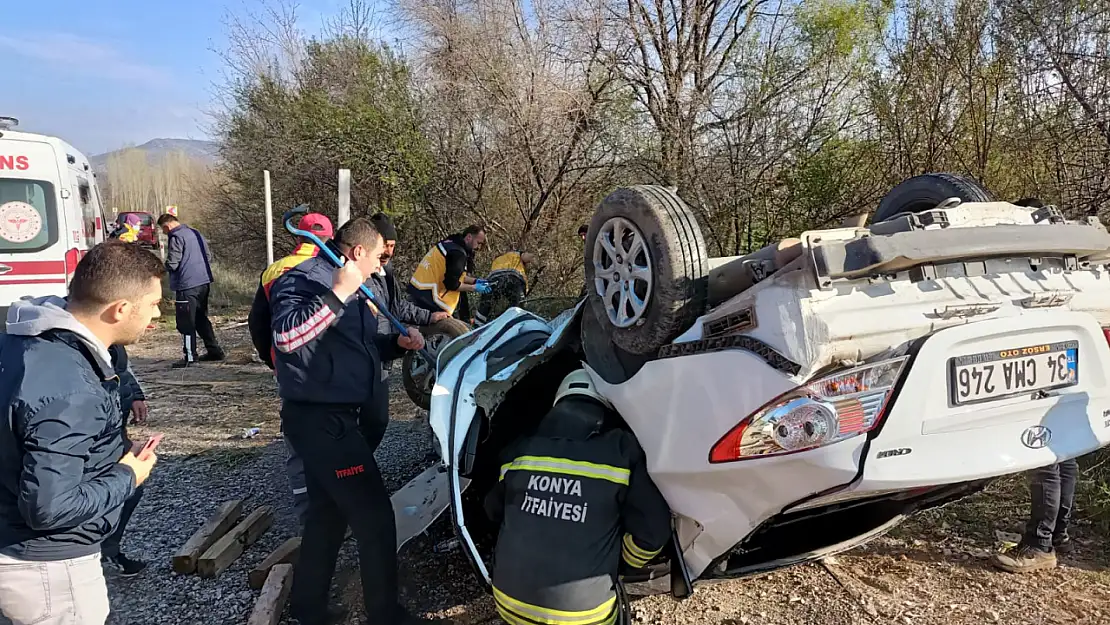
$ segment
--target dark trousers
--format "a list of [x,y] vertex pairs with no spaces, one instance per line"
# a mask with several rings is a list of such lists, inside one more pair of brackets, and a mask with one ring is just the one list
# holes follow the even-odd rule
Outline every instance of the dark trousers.
[[384,435],[385,420],[360,421],[360,410],[356,408],[284,402],[281,414],[285,437],[303,460],[309,499],[297,569],[290,597],[292,613],[305,625],[323,622],[331,581],[346,528],[350,526],[357,542],[365,610],[375,623],[388,624],[400,622],[404,614],[398,601],[396,529],[392,504],[372,452]]
[[1024,543],[1045,551],[1052,550],[1053,542],[1059,543],[1067,538],[1068,525],[1073,511],[1078,470],[1078,462],[1073,459],[1034,471],[1031,480],[1031,515],[1026,528]]
[[182,335],[184,356],[186,361],[193,362],[197,361],[197,339],[198,335],[209,352],[219,351],[219,346],[211,323],[208,317],[209,284],[176,292],[175,308],[176,312],[176,323],[178,331]]
[[139,486],[134,493],[123,505],[119,522],[113,533],[104,540],[101,545],[101,551],[102,557],[114,558],[120,554],[120,547],[126,527],[141,499],[143,491],[143,486]]

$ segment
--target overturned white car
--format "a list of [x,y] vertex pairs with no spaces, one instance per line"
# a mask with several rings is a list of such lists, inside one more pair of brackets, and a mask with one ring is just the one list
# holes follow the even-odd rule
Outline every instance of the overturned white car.
[[455,528],[479,573],[488,582],[487,561],[496,533],[478,504],[497,480],[500,451],[542,419],[563,376],[583,362],[645,450],[650,473],[674,512],[674,543],[637,579],[625,579],[633,593],[670,589],[680,596],[690,592],[691,580],[742,576],[803,562],[862,544],[915,513],[975,492],[991,479],[1085,454],[1110,443],[1110,353],[1104,328],[1110,323],[1110,235],[1096,218],[1071,223],[1052,207],[1035,209],[994,201],[970,180],[940,173],[909,179],[885,197],[871,226],[812,231],[746,257],[710,259],[691,212],[672,191],[659,187],[620,188],[602,202],[590,226],[586,249],[587,299],[550,322],[516,308],[440,349],[430,420],[441,447]]

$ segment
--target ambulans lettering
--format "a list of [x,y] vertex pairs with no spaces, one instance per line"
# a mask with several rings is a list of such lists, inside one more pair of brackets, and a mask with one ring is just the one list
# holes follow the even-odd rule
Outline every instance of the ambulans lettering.
[[29,169],[29,162],[28,157],[24,156],[4,155],[0,155],[0,170],[10,170],[25,171]]
[[534,475],[529,476],[528,489],[557,494],[565,494],[577,496],[582,496],[581,480],[547,475]]
[[588,507],[588,503],[573,503],[557,501],[552,497],[542,498],[526,494],[519,510],[524,512],[540,516],[585,524]]

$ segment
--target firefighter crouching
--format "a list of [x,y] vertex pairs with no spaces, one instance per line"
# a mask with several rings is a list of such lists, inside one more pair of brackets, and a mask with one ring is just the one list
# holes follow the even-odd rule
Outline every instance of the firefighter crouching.
[[465,321],[471,318],[467,299],[462,293],[472,292],[487,293],[490,289],[488,283],[471,275],[474,270],[474,256],[485,244],[486,234],[483,226],[473,225],[466,228],[463,232],[444,239],[431,248],[414,271],[407,289],[412,302],[423,309],[434,312],[443,311],[454,317],[457,309]]
[[483,324],[496,318],[509,308],[520,305],[528,291],[528,269],[535,261],[535,255],[529,252],[512,251],[495,258],[486,279],[490,287],[490,292],[480,295],[476,319]]
[[492,577],[496,607],[502,619],[511,625],[609,625],[617,622],[620,615],[617,593],[618,575],[622,560],[627,567],[642,568],[659,553],[670,537],[670,509],[648,475],[644,456],[635,438],[623,429],[603,429],[613,408],[599,393],[585,370],[576,370],[565,378],[556,393],[555,404],[534,434],[509,447],[498,485],[486,499],[487,514],[501,525],[494,557]]

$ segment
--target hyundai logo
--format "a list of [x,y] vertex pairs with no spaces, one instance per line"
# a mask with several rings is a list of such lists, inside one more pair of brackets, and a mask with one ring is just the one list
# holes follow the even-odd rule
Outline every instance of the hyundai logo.
[[1033,449],[1038,449],[1046,447],[1049,443],[1052,435],[1051,430],[1043,426],[1038,425],[1027,428],[1022,434],[1021,439],[1022,444],[1028,448]]

